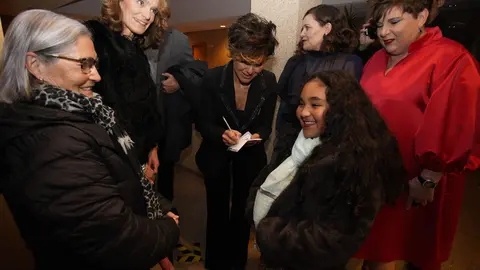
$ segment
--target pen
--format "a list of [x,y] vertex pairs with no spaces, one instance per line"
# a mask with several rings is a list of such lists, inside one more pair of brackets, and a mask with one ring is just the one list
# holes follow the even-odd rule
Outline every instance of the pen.
[[225,117],[222,117],[229,130],[232,131],[232,130]]

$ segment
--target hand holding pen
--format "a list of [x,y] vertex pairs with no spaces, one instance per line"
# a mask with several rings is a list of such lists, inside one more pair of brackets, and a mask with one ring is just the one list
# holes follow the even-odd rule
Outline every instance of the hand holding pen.
[[237,144],[241,136],[241,133],[235,130],[232,130],[224,116],[223,119],[228,128],[229,129],[225,131],[222,136],[222,139],[225,144],[225,145],[229,146]]

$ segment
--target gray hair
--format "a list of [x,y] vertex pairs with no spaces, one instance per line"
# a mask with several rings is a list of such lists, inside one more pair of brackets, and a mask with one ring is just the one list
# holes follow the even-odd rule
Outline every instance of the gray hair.
[[63,52],[72,46],[80,36],[91,36],[90,32],[85,25],[78,21],[50,11],[38,10],[29,10],[21,13],[13,20],[8,29],[5,36],[3,50],[0,60],[0,102],[11,103],[21,100],[29,99],[30,95],[30,89],[35,79],[29,72],[25,65],[27,52],[35,52],[39,57],[41,62],[47,63],[58,60],[45,56],[49,54],[58,54]]

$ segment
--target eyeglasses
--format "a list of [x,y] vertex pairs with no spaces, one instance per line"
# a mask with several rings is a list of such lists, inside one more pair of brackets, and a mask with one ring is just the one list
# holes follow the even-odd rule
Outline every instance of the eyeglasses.
[[80,63],[80,66],[83,73],[88,74],[89,74],[94,66],[97,68],[98,60],[91,57],[85,58],[80,58],[78,59],[64,56],[53,54],[47,54],[45,56],[72,61],[79,63]]

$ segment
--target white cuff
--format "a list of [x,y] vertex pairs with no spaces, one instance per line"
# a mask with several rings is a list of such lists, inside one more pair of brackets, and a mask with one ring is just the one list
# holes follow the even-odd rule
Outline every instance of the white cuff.
[[432,171],[427,169],[425,169],[421,172],[421,176],[434,182],[437,183],[439,182],[443,175],[443,173],[439,172]]

